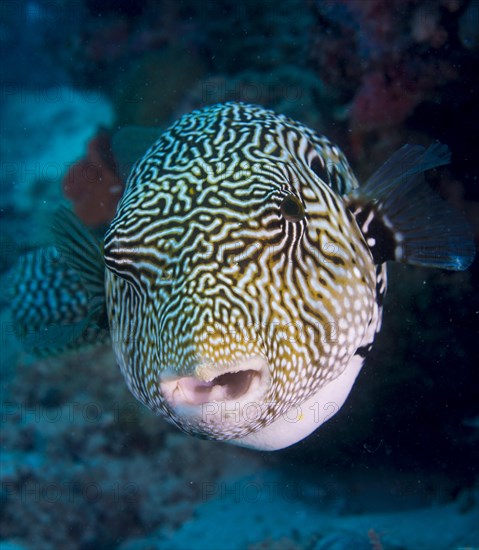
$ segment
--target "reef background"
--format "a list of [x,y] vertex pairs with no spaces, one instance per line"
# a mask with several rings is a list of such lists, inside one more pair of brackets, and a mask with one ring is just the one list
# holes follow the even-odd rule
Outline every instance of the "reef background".
[[[478,403],[478,259],[464,274],[391,265],[382,331],[345,406],[334,418],[301,444],[277,453],[259,453],[186,437],[134,401],[127,389],[108,346],[66,356],[39,360],[25,353],[15,336],[9,314],[8,274],[19,255],[52,243],[48,228],[52,213],[65,201],[100,235],[111,219],[123,185],[121,170],[110,150],[111,135],[118,127],[129,124],[164,128],[192,108],[229,100],[259,103],[304,122],[340,145],[360,178],[366,177],[402,144],[442,141],[452,149],[452,164],[428,174],[429,183],[469,219],[479,237],[479,166],[476,143],[479,120],[479,0],[217,0],[116,0],[13,0],[0,3],[0,101],[1,325],[0,545],[1,549],[200,549],[427,550],[479,546],[478,515],[479,414]],[[94,169],[83,177],[85,163]]]

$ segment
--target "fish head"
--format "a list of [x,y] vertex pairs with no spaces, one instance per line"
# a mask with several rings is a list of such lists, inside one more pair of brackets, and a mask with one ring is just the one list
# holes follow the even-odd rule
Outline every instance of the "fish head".
[[[340,152],[325,140],[319,142],[312,131],[259,107],[225,103],[186,115],[159,139],[132,171],[116,216],[106,234],[104,246],[108,314],[115,353],[131,391],[137,398],[189,434],[261,449],[281,448],[304,438],[323,422],[309,411],[333,401],[339,410],[356,376],[343,377],[364,335],[374,307],[374,266],[353,216],[349,213],[332,181],[354,178]],[[324,402],[314,403],[319,394]]]

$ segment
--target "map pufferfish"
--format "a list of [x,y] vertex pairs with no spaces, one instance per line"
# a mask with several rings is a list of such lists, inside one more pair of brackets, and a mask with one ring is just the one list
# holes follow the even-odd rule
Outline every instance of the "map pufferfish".
[[428,147],[404,145],[360,187],[343,153],[327,139],[302,124],[258,106],[230,102],[211,106],[185,115],[160,136],[132,168],[116,214],[101,243],[66,207],[56,215],[53,230],[61,254],[56,257],[33,255],[23,257],[14,276],[13,313],[19,335],[29,333],[46,336],[53,325],[64,327],[61,338],[42,343],[35,337],[34,353],[56,353],[109,338],[129,389],[138,400],[189,434],[262,450],[282,449],[304,439],[342,407],[380,328],[383,301],[386,290],[386,262],[390,260],[454,270],[467,269],[475,254],[469,226],[431,191],[423,179],[423,171],[449,163],[449,148],[438,143]]

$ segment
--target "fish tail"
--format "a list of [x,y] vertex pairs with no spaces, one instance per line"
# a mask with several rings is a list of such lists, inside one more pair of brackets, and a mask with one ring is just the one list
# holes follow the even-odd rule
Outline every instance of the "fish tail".
[[[85,270],[81,274],[75,263],[79,265],[89,256],[88,249],[78,250],[70,248],[68,252],[65,245],[41,248],[20,258],[8,275],[10,299],[14,332],[21,341],[26,350],[38,356],[48,356],[108,341],[107,319],[102,300],[92,294],[91,272]],[[60,211],[55,217],[54,232],[59,243],[62,231],[68,231],[73,214]]]
[[436,195],[424,181],[423,172],[450,162],[450,150],[445,144],[436,143],[427,148],[415,145],[405,145],[395,153],[372,175],[363,186],[353,192],[346,200],[360,227],[376,263],[382,263],[389,260],[424,266],[436,267],[452,270],[466,270],[474,260],[475,252],[472,229],[464,218]]

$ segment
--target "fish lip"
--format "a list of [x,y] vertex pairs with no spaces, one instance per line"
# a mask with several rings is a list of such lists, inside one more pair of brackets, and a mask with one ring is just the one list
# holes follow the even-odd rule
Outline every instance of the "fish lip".
[[270,375],[267,360],[262,357],[256,356],[245,360],[236,362],[227,367],[222,368],[209,363],[198,366],[193,375],[189,376],[172,377],[161,381],[160,386],[161,392],[168,403],[173,409],[194,414],[194,410],[202,407],[209,403],[230,403],[241,404],[249,401],[262,402],[270,381]]

